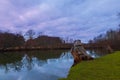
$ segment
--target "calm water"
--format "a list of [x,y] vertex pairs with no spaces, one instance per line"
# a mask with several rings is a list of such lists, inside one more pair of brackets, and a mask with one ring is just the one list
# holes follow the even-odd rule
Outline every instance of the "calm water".
[[[58,78],[63,78],[67,77],[69,70],[73,63],[73,58],[69,51],[53,50],[55,51],[38,51],[22,52],[14,52],[0,53],[0,80],[58,80]],[[96,58],[97,57],[102,56],[95,53],[97,52],[94,51],[87,51],[87,53]]]

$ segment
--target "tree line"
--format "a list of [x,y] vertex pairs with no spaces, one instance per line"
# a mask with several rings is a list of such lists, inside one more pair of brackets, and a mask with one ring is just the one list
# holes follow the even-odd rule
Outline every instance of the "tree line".
[[58,37],[51,37],[46,35],[40,34],[36,37],[35,36],[36,33],[32,30],[29,30],[23,35],[19,33],[15,33],[5,32],[0,31],[0,49],[13,48],[26,48],[41,47],[50,47],[48,48],[52,47],[56,47],[65,46],[66,43],[65,42],[62,38]]
[[0,32],[0,48],[4,48],[15,47],[19,47],[24,45],[25,41],[24,37],[20,34],[15,34],[7,32]]
[[91,45],[96,44],[98,47],[99,45],[104,46],[109,45],[110,46],[114,49],[116,50],[120,50],[120,25],[119,28],[115,30],[109,29],[111,30],[108,30],[105,34],[101,34],[93,39],[94,40],[89,40],[89,44]]

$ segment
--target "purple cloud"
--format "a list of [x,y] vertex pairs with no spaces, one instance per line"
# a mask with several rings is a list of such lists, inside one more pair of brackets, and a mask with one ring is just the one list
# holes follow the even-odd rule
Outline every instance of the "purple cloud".
[[106,32],[107,30],[113,28],[111,29],[117,28],[120,20],[117,15],[120,10],[120,0],[75,0],[77,1],[73,0],[1,0],[0,3],[0,30],[7,31],[5,30],[9,30],[13,32],[18,32],[20,31],[25,32],[30,29],[32,29],[36,31],[37,32],[42,32],[45,34],[52,36],[57,36],[65,38],[66,37],[77,39],[81,39],[84,42],[86,42],[96,36],[100,34],[102,34]]

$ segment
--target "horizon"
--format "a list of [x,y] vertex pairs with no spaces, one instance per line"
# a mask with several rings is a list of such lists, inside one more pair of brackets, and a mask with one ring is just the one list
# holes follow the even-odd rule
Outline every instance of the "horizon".
[[77,1],[71,0],[26,0],[2,0],[0,3],[0,18],[1,16],[0,22],[1,22],[0,26],[0,30],[3,31],[9,31],[13,33],[20,32],[22,32],[22,34],[31,29],[38,33],[42,32],[44,35],[61,37],[61,38],[65,39],[63,38],[75,39],[73,40],[79,39],[84,43],[85,43],[97,36],[101,34],[103,34],[110,29],[117,29],[119,24],[120,24],[120,20],[118,15],[120,12],[120,8],[119,10],[120,4],[120,0],[75,0]]

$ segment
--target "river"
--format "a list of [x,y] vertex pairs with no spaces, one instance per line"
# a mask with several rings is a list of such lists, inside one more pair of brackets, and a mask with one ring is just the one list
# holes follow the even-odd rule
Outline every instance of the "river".
[[[67,77],[68,74],[71,67],[73,63],[73,58],[70,52],[71,51],[63,50],[50,50],[45,51],[36,51],[20,52],[0,52],[0,80],[58,80],[59,78],[63,78]],[[102,55],[97,54],[93,51],[88,51],[86,52],[92,56],[92,57],[97,58],[95,57],[99,57]]]

